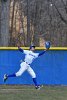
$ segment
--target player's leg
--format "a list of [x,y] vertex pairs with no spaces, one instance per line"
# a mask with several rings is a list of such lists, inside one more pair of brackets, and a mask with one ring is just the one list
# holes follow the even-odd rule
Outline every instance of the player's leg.
[[24,62],[20,64],[20,68],[19,71],[13,74],[7,75],[6,73],[4,76],[4,83],[8,78],[13,77],[17,77],[22,75],[23,73],[27,68],[26,62],[25,64]]
[[41,88],[40,87],[37,82],[36,75],[32,68],[29,66],[27,70],[28,72],[31,76],[35,85],[35,88],[37,89]]

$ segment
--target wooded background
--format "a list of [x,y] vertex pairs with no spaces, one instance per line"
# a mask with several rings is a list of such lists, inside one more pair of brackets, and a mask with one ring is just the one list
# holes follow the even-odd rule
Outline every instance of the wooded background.
[[37,46],[43,46],[45,41],[50,41],[52,46],[67,46],[67,0],[0,0],[0,46],[17,46],[18,43],[21,46],[28,46],[32,43],[33,43]]

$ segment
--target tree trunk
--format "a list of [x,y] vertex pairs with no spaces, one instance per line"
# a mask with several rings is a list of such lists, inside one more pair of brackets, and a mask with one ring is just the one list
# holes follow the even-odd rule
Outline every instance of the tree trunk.
[[11,39],[12,37],[13,28],[14,16],[15,6],[16,0],[14,0],[13,4],[12,13],[11,24]]
[[0,36],[1,34],[1,0],[0,2]]
[[0,41],[1,39],[0,44],[0,46],[8,46],[9,44],[9,40],[10,36],[9,31],[9,10],[10,4],[10,0],[8,0],[5,2],[2,0],[1,5],[1,34]]
[[30,33],[30,10],[29,12],[30,8],[30,2],[31,1],[27,0],[27,46],[30,46],[31,42]]

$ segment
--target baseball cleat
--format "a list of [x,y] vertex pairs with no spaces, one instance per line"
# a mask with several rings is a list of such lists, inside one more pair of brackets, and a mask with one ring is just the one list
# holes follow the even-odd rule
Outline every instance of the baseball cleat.
[[39,85],[34,87],[38,90],[40,90],[43,86],[42,84],[41,86]]
[[4,79],[4,83],[8,78],[7,74],[5,74],[4,77],[3,81]]

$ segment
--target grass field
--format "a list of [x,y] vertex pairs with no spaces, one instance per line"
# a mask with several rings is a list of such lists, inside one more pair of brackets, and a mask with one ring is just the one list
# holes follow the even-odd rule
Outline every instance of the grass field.
[[0,85],[0,100],[67,100],[67,86],[45,86],[42,88],[40,89],[42,90],[37,90],[33,87],[35,86],[22,85],[18,86],[20,85]]

